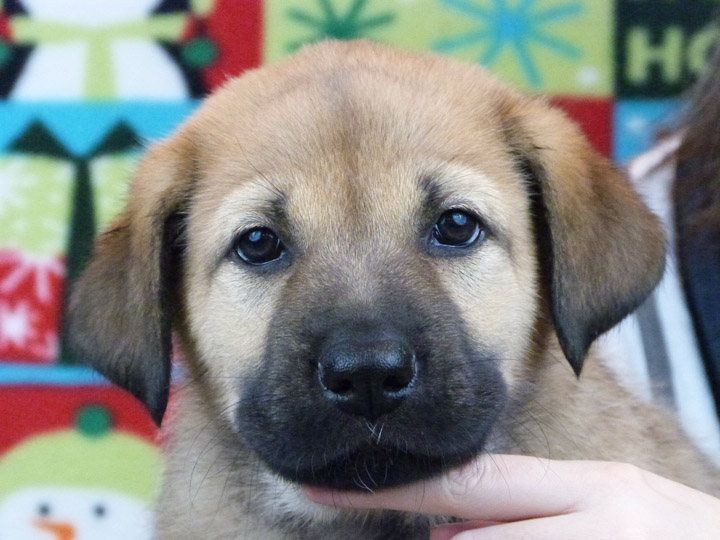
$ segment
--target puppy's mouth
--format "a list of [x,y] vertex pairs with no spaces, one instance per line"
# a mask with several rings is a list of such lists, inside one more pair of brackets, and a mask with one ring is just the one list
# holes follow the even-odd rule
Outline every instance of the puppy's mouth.
[[306,486],[326,488],[345,491],[374,491],[412,483],[434,476],[470,461],[482,451],[482,440],[471,447],[459,452],[437,454],[427,453],[417,453],[404,449],[368,444],[342,455],[328,460],[316,457],[292,467],[280,466],[270,466],[274,471],[286,479]]

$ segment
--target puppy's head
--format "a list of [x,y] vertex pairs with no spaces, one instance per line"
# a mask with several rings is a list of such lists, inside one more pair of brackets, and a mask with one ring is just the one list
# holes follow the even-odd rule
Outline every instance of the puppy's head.
[[71,326],[78,348],[100,371],[144,401],[158,423],[162,417],[168,397],[171,328],[179,329],[192,368],[212,408],[271,470],[292,481],[349,489],[392,485],[418,479],[463,462],[480,452],[517,374],[523,368],[540,321],[549,314],[566,357],[577,374],[590,343],[635,308],[656,284],[663,264],[663,241],[656,221],[612,165],[592,151],[575,126],[541,100],[512,93],[478,69],[438,58],[397,52],[364,43],[327,43],[307,49],[288,62],[250,73],[222,88],[173,138],[151,150],[132,185],[128,207],[97,243],[95,255],[71,296]]

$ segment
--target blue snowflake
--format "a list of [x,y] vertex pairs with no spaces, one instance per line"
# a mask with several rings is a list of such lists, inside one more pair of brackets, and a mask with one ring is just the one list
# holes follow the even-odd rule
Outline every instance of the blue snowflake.
[[581,58],[582,54],[578,48],[565,41],[553,36],[544,29],[546,25],[576,17],[583,13],[583,6],[579,3],[569,3],[541,9],[536,9],[537,0],[492,0],[492,6],[481,5],[477,0],[440,0],[448,7],[482,23],[480,28],[472,32],[437,42],[434,48],[440,52],[448,52],[481,44],[487,44],[478,60],[482,65],[492,66],[504,50],[509,47],[513,50],[527,79],[532,86],[541,87],[542,79],[536,64],[531,55],[531,47],[537,46],[547,49],[561,56],[574,60]]

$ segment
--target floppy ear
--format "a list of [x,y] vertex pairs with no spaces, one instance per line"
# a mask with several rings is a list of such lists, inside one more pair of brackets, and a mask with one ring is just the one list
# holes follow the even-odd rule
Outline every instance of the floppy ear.
[[533,215],[542,285],[549,298],[549,307],[562,350],[576,373],[580,373],[587,350],[596,338],[619,322],[641,304],[661,278],[665,264],[665,248],[663,231],[658,220],[645,205],[624,176],[605,158],[592,149],[580,130],[559,111],[551,108],[542,100],[531,99],[511,104],[507,131],[533,195]]
[[179,276],[173,248],[178,232],[177,216],[187,199],[192,180],[190,142],[177,135],[173,140],[154,147],[142,162],[130,187],[128,204],[124,210],[96,240],[92,257],[82,275],[72,286],[68,314],[68,323],[71,347],[80,360],[88,362],[111,381],[128,390],[145,404],[155,422],[159,425],[167,405],[170,384],[172,301],[174,282]]

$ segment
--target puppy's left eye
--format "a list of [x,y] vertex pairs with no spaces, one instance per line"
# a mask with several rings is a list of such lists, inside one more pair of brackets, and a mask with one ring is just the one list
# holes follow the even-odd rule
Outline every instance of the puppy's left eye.
[[451,209],[442,214],[440,218],[435,225],[431,234],[431,242],[436,245],[441,246],[457,248],[465,248],[485,238],[485,230],[479,219],[468,212],[458,209]]
[[256,227],[243,233],[237,238],[233,247],[234,253],[243,261],[252,265],[263,265],[278,259],[282,257],[285,253],[285,247],[279,238],[271,229],[263,227]]

